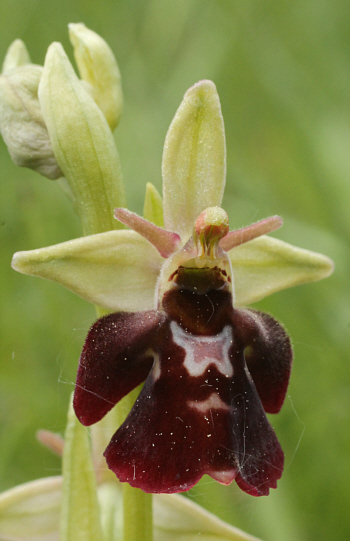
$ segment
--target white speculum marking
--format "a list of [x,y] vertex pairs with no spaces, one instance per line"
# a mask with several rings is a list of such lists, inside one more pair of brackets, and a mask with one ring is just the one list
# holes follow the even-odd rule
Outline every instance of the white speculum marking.
[[223,328],[222,332],[214,336],[196,336],[185,332],[176,322],[172,321],[170,325],[174,342],[185,350],[185,354],[184,365],[191,376],[199,376],[203,374],[211,364],[215,365],[219,372],[227,377],[233,377],[233,367],[230,361],[228,352],[233,342],[232,328],[228,325]]
[[188,401],[187,404],[190,407],[196,409],[202,413],[206,413],[213,409],[219,409],[227,411],[231,408],[222,400],[218,394],[214,392],[207,399],[203,401],[198,402],[194,401]]

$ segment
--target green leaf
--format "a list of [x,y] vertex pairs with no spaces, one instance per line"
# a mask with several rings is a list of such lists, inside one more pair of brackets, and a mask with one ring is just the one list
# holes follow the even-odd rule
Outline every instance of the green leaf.
[[103,540],[100,518],[100,510],[97,495],[97,485],[93,466],[88,429],[80,424],[74,413],[72,404],[68,413],[68,422],[65,435],[65,445],[63,455],[63,483],[62,504],[60,522],[60,541],[92,541]]
[[175,115],[167,134],[164,147],[162,168],[163,176],[163,189],[164,223],[166,229],[179,233],[184,242],[192,235],[194,223],[199,214],[208,207],[221,206],[222,198],[225,184],[226,166],[226,152],[224,126],[219,98],[214,84],[210,81],[200,81],[187,91],[181,104]]
[[298,285],[323,279],[332,273],[334,266],[332,260],[321,254],[302,249],[269,236],[262,236],[235,248],[228,252],[232,265],[236,297],[235,304],[239,306],[248,305],[262,299],[267,296],[278,291]]
[[152,245],[134,231],[121,230],[103,233],[80,238],[56,245],[36,250],[16,253],[13,258],[12,267],[19,272],[52,280],[59,283],[76,294],[88,301],[113,311],[125,310],[130,311],[139,311],[153,308],[155,288],[163,259]]

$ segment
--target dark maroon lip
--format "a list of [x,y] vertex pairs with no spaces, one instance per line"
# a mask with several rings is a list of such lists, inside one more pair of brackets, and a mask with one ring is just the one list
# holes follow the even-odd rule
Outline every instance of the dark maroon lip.
[[[288,385],[292,359],[292,352],[289,339],[281,325],[271,317],[260,312],[233,309],[231,292],[222,288],[213,288],[201,293],[191,288],[178,285],[165,293],[162,300],[163,309],[135,313],[119,312],[101,318],[90,328],[80,360],[74,399],[74,406],[77,416],[84,425],[91,425],[99,420],[130,391],[145,381],[144,387],[124,423],[118,428],[105,452],[107,464],[120,480],[151,493],[170,493],[188,490],[206,473],[224,485],[236,480],[241,489],[254,496],[269,494],[269,488],[275,488],[283,470],[284,454],[265,413],[277,413],[282,406]],[[207,278],[210,273],[205,270],[196,274]]]

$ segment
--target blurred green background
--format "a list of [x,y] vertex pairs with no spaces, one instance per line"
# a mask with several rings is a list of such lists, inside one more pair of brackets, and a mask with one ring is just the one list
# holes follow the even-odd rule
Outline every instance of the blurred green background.
[[[350,282],[349,234],[350,230],[350,3],[337,1],[231,0],[123,1],[60,0],[0,0],[0,57],[17,36],[25,41],[35,63],[42,64],[49,43],[60,40],[72,59],[66,23],[82,22],[103,36],[116,54],[123,77],[125,100],[124,114],[115,135],[126,182],[129,208],[141,213],[146,181],[152,181],[160,190],[162,147],[167,128],[187,88],[202,78],[211,78],[217,85],[226,126],[228,158],[227,185],[224,206],[236,228],[273,214],[282,214],[286,225],[275,235],[284,240],[329,255],[336,261],[336,271],[330,279],[273,295],[256,305],[282,321],[294,339],[295,361],[289,392],[281,413],[271,419],[286,455],[286,468],[277,490],[259,500],[242,493],[235,484],[225,488],[206,478],[188,495],[230,522],[268,541],[329,541],[349,539],[350,525],[350,380],[349,376]],[[46,246],[80,236],[79,222],[57,185],[30,171],[14,167],[1,140],[0,145],[1,175],[0,221],[1,241],[1,279],[0,484],[1,490],[35,478],[59,473],[60,462],[35,441],[35,431],[40,427],[63,433],[69,394],[73,391],[77,362],[87,329],[95,317],[93,308],[58,285],[15,273],[9,266],[13,252]]]

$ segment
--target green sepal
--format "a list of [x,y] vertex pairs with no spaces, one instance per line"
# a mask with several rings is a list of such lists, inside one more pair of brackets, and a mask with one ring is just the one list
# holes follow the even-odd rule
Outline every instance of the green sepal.
[[317,281],[327,277],[333,272],[334,265],[331,259],[321,254],[296,247],[280,240],[265,235],[234,248],[228,252],[232,266],[235,288],[235,305],[244,306],[258,301],[278,291],[302,284]]
[[152,309],[154,305],[154,297],[157,280],[161,266],[164,260],[153,246],[146,240],[134,231],[120,230],[83,237],[45,248],[30,251],[18,252],[13,256],[12,267],[19,272],[48,279],[57,282],[89,302],[112,311],[126,310],[133,311]]
[[178,232],[185,243],[191,235],[194,223],[202,211],[209,207],[221,206],[226,174],[226,152],[224,126],[219,98],[214,83],[205,80],[197,83],[187,91],[181,104],[177,111],[168,131],[164,145],[162,169],[163,177],[163,191],[164,223],[166,230]]

